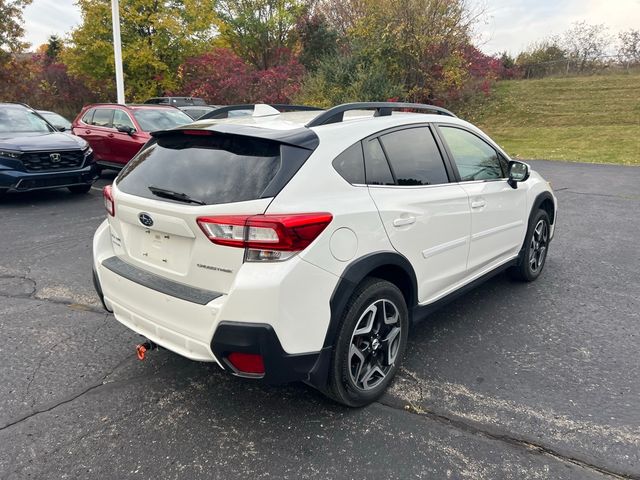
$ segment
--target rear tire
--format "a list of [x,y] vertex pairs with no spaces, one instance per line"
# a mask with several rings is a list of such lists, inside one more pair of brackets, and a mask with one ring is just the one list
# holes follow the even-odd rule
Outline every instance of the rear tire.
[[547,258],[550,238],[550,222],[548,213],[540,208],[531,219],[525,240],[519,264],[509,269],[509,274],[513,279],[526,282],[531,282],[537,279],[542,272]]
[[360,285],[346,305],[333,352],[326,394],[340,403],[352,407],[359,407],[367,405],[378,399],[384,392],[397,372],[406,348],[409,324],[408,310],[402,292],[393,284],[387,281],[375,278],[368,278]]
[[89,192],[91,188],[90,184],[86,185],[77,185],[67,187],[72,194],[85,194]]

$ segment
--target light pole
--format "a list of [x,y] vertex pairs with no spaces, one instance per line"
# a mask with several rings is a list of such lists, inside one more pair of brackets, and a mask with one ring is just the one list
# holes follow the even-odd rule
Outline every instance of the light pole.
[[119,0],[111,0],[112,12],[112,23],[115,67],[116,77],[117,103],[121,104],[125,103],[124,89],[122,64],[121,41],[120,27],[119,8]]

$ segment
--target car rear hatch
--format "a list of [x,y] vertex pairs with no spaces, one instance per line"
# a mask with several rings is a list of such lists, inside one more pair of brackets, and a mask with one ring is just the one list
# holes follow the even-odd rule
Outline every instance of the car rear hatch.
[[232,286],[235,276],[244,262],[245,249],[212,243],[198,224],[198,218],[226,215],[255,215],[264,213],[272,199],[291,178],[313,151],[274,139],[207,130],[193,130],[183,129],[159,133],[123,170],[116,179],[112,192],[115,215],[109,215],[114,250],[120,260],[139,269],[190,287],[227,294]]

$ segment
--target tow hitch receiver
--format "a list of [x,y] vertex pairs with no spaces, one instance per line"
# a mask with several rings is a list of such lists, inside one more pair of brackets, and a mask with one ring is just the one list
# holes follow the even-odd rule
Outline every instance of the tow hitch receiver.
[[154,350],[158,348],[158,347],[155,343],[148,341],[144,342],[144,343],[136,345],[136,352],[137,358],[141,361],[145,360],[146,352],[149,351]]

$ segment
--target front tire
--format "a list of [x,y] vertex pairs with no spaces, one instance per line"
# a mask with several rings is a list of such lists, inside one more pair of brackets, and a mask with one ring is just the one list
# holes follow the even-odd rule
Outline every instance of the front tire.
[[548,253],[550,237],[550,222],[548,213],[540,208],[532,218],[528,230],[519,264],[509,270],[511,277],[517,280],[527,282],[531,282],[537,279],[540,275],[544,267]]
[[91,188],[91,184],[86,184],[88,185],[77,185],[67,187],[72,194],[85,194],[89,192]]
[[401,291],[393,284],[387,281],[375,278],[369,278],[360,285],[346,305],[336,343],[334,347],[328,382],[328,395],[338,402],[351,407],[359,407],[367,405],[376,400],[383,394],[395,375],[405,351],[408,337],[409,317],[406,303]]

